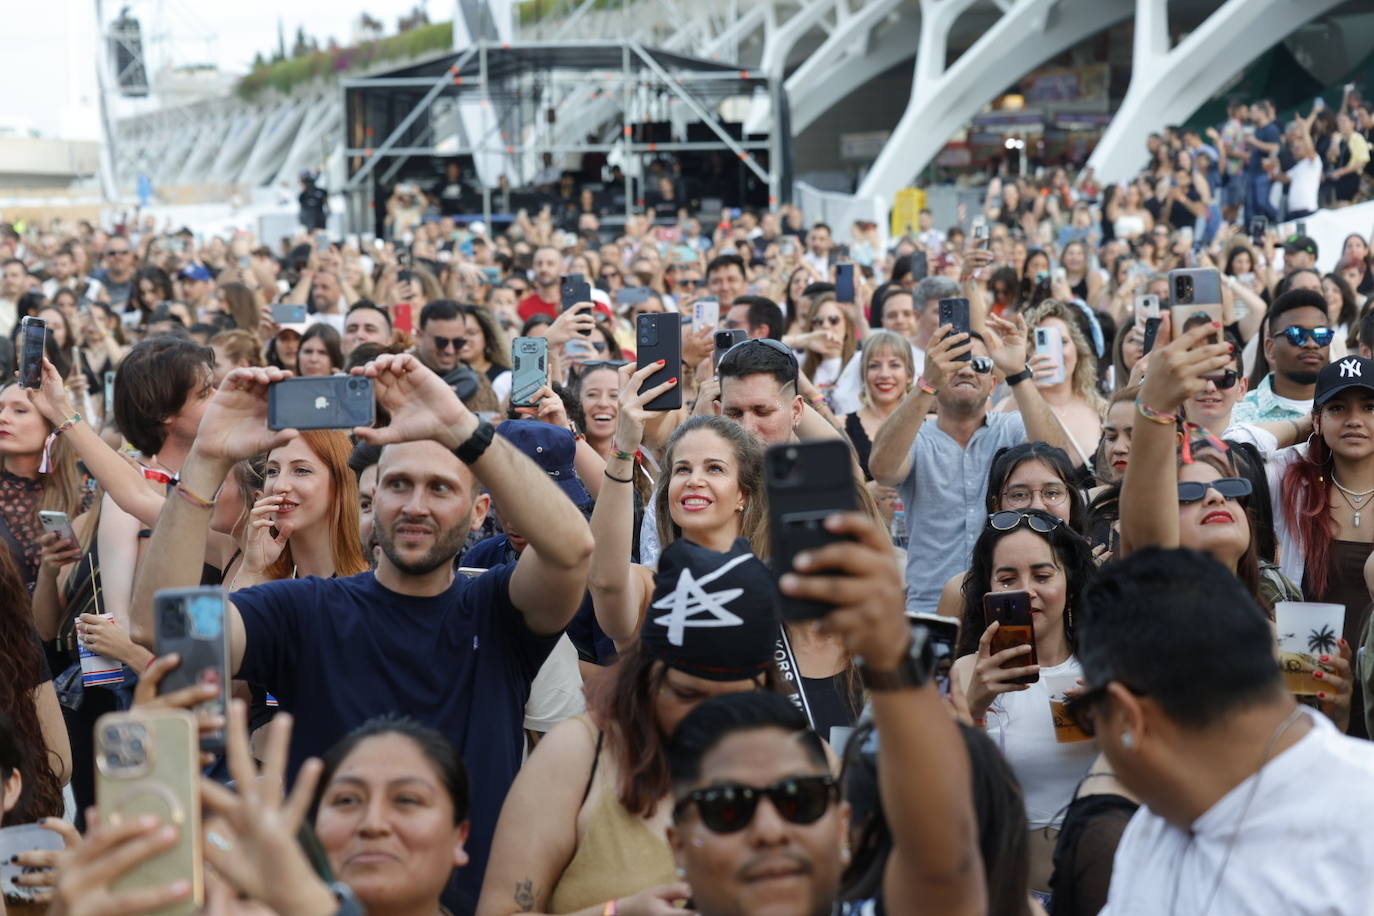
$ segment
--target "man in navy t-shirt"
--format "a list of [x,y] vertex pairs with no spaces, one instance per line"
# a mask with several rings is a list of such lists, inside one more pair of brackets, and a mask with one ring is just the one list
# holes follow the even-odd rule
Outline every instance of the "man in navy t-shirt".
[[[234,593],[229,609],[231,667],[235,675],[267,688],[296,717],[290,754],[290,774],[371,716],[402,713],[441,730],[463,754],[472,790],[470,864],[457,875],[457,884],[476,900],[496,819],[521,759],[523,710],[531,682],[583,598],[592,543],[586,520],[544,472],[472,414],[443,381],[411,355],[385,355],[365,367],[392,422],[386,428],[354,430],[361,439],[383,445],[373,506],[375,535],[382,552],[376,569],[350,578],[276,581]],[[134,638],[151,647],[155,640],[151,596],[156,589],[197,585],[214,495],[234,462],[265,452],[294,438],[296,432],[267,430],[267,386],[290,375],[271,368],[238,370],[228,375],[206,411],[176,491],[161,514],[135,586]],[[492,495],[529,541],[517,562],[497,566],[475,580],[453,575],[453,561],[469,531],[481,525]]]

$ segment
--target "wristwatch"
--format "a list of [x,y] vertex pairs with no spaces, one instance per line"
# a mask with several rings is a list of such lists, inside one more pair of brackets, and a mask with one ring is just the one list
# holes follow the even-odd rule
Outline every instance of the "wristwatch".
[[1008,386],[1014,386],[1033,377],[1033,370],[1027,365],[1020,372],[1006,376],[1005,381]]
[[452,451],[465,464],[471,465],[479,459],[491,444],[495,434],[495,429],[489,421],[482,421],[468,439]]
[[902,661],[894,670],[880,671],[871,669],[861,657],[854,661],[863,687],[873,691],[890,691],[923,686],[929,679],[934,667],[934,656],[927,629],[920,625],[911,626],[911,640]]

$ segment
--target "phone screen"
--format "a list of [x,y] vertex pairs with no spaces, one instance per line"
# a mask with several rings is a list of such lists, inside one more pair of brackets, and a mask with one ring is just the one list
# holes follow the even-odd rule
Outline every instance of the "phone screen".
[[41,319],[26,316],[21,322],[23,334],[19,384],[21,388],[36,389],[41,386],[42,372],[42,365],[46,335],[46,323]]

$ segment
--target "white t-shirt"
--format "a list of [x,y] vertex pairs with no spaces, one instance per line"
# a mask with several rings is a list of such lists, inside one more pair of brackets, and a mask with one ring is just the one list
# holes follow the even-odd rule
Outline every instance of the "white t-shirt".
[[1315,155],[1311,158],[1300,160],[1286,171],[1290,181],[1288,191],[1288,203],[1287,210],[1291,212],[1316,211],[1318,207],[1318,191],[1322,175],[1321,160]]
[[1342,735],[1325,717],[1308,711],[1312,731],[1253,776],[1236,786],[1184,831],[1141,806],[1125,830],[1115,856],[1108,903],[1099,916],[1157,916],[1168,913],[1219,916],[1298,916],[1370,916],[1374,909],[1374,744]]

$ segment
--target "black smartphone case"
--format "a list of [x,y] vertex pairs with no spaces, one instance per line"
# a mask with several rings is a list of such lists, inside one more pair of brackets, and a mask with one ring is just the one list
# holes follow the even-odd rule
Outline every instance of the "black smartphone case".
[[365,377],[352,375],[297,378],[286,379],[269,385],[268,425],[269,429],[351,429],[355,427],[373,425],[375,414],[373,380]]
[[512,346],[512,384],[510,400],[511,406],[532,406],[534,396],[547,382],[547,338],[523,337],[515,340]]
[[747,332],[743,329],[726,329],[716,331],[714,335],[713,369],[717,368],[721,359],[726,352],[735,345],[747,339]]
[[[650,375],[640,390],[649,390],[680,375],[682,355],[681,340],[682,318],[676,313],[652,313],[640,315],[637,320],[637,370],[660,359],[666,362],[664,366]],[[680,384],[645,404],[645,409],[659,411],[674,410],[682,407],[682,390]]]
[[[229,669],[226,600],[222,589],[214,587],[166,590],[155,593],[154,602],[157,656],[176,652],[180,657],[180,664],[165,675],[159,686],[159,694],[165,694],[204,683],[213,683],[220,688],[220,696],[201,705],[212,713],[227,717],[231,673]],[[224,750],[224,736],[222,730],[201,735],[201,749],[213,752]]]
[[[818,548],[842,539],[823,528],[824,519],[831,515],[856,509],[855,487],[849,446],[839,439],[772,446],[765,452],[765,468],[772,547],[771,569],[777,578],[792,570],[794,557],[800,552]],[[784,619],[803,620],[822,617],[832,609],[828,604],[789,598],[778,592],[779,612]]]
[[[961,297],[939,299],[939,325],[951,325],[953,329],[951,334],[955,335],[971,333],[971,320],[968,300]],[[971,361],[972,355],[971,351],[957,358],[958,361]]]

